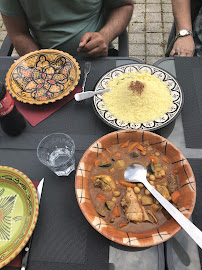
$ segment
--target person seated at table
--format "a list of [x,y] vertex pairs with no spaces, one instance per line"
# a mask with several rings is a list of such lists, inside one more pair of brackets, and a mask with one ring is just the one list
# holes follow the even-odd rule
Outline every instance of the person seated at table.
[[75,0],[70,1],[64,0],[0,0],[0,11],[9,36],[20,57],[27,53],[40,49],[50,48],[65,51],[74,56],[84,53],[88,56],[95,57],[107,56],[114,52],[111,42],[126,28],[131,18],[133,11],[133,0]]
[[175,56],[173,55],[180,56],[202,56],[202,15],[202,0],[172,0],[172,4],[174,19],[174,23],[168,40],[166,56]]

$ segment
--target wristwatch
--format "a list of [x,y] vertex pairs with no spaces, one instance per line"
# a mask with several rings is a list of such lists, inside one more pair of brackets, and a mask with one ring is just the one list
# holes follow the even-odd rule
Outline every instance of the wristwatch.
[[193,38],[193,32],[191,30],[183,29],[181,30],[176,34],[175,39],[176,41],[177,39],[177,38],[186,36],[191,35]]

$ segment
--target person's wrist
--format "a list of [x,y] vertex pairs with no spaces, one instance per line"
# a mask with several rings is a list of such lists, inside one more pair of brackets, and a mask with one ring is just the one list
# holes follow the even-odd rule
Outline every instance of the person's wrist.
[[175,37],[175,40],[178,40],[176,39],[183,37],[181,38],[189,36],[193,37],[193,33],[192,30],[186,29],[182,29],[178,31]]
[[100,30],[99,32],[103,38],[106,44],[107,44],[108,46],[111,41],[111,39],[109,33],[104,30]]

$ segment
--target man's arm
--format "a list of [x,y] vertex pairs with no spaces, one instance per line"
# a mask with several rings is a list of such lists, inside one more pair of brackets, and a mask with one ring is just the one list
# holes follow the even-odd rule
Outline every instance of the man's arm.
[[16,50],[20,56],[21,56],[25,54],[39,49],[38,45],[35,42],[29,32],[29,30],[25,17],[14,17],[6,16],[2,14],[3,21],[6,27],[9,36]]
[[118,35],[122,33],[127,26],[130,21],[133,11],[133,0],[127,0],[122,6],[115,8],[111,11],[107,22],[102,29],[98,32],[92,32],[84,34],[81,39],[80,42],[78,50],[80,52],[86,52],[89,56],[94,57],[107,56],[108,54],[108,47],[110,42],[115,39]]
[[[190,0],[172,0],[173,13],[175,21],[176,27],[176,33],[183,29],[192,30],[191,15],[191,4]],[[189,35],[190,36],[179,37],[174,44],[173,48],[170,54],[170,56],[174,56],[175,51],[178,51],[180,54],[180,56],[193,56],[195,50],[195,46],[193,37]]]

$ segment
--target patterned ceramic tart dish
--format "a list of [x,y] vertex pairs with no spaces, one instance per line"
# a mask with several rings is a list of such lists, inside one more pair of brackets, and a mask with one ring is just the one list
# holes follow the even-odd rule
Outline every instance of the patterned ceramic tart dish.
[[94,90],[96,91],[108,88],[113,88],[107,93],[95,95],[93,99],[93,106],[96,113],[105,123],[117,129],[136,129],[152,131],[162,128],[172,122],[180,113],[183,106],[184,96],[180,86],[174,77],[162,69],[150,65],[142,64],[128,64],[116,68],[103,75],[96,85]]
[[6,84],[7,88],[11,95],[19,101],[26,103],[39,105],[54,102],[61,99],[69,94],[74,89],[77,84],[80,77],[80,72],[79,65],[73,57],[67,53],[61,51],[55,50],[50,49],[50,50],[45,49],[29,53],[25,55],[20,58],[12,65],[7,74],[6,79]]
[[0,166],[0,251],[0,268],[6,265],[11,261],[18,255],[25,245],[29,239],[32,234],[36,224],[38,216],[39,205],[38,200],[37,192],[32,182],[26,175],[19,171],[13,168],[4,166]]
[[89,147],[81,159],[76,172],[76,181],[75,186],[78,203],[85,217],[94,228],[103,235],[111,240],[123,245],[138,247],[146,247],[159,244],[169,239],[182,229],[179,225],[167,212],[141,183],[130,183],[125,181],[124,176],[124,172],[127,166],[133,163],[139,163],[143,165],[147,168],[147,180],[168,200],[176,207],[189,219],[195,206],[196,194],[196,185],[193,172],[187,160],[179,150],[166,139],[156,134],[146,131],[139,131],[130,129],[113,132],[102,137]]

